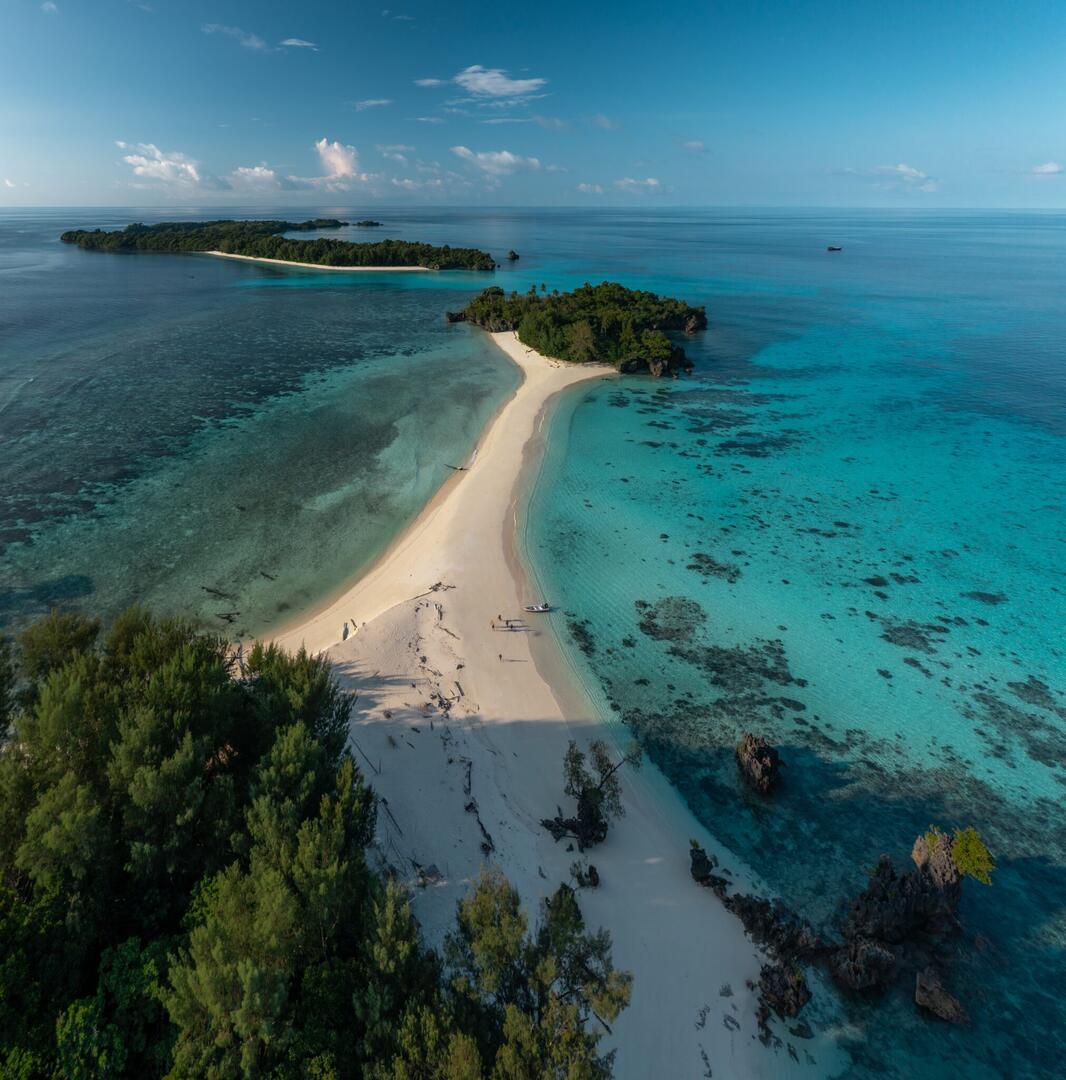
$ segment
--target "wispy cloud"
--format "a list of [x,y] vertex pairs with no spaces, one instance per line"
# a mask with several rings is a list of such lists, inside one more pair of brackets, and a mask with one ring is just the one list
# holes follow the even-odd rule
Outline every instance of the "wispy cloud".
[[575,187],[577,191],[584,194],[603,194],[604,189],[601,185],[582,182]]
[[372,108],[387,106],[393,104],[392,99],[379,98],[377,99],[366,99],[354,102],[354,106],[357,111],[363,111]]
[[406,155],[415,151],[415,147],[403,144],[389,144],[385,145],[379,144],[376,148],[381,155],[386,158],[406,165],[408,159]]
[[695,153],[705,153],[707,149],[704,140],[696,138],[679,140],[679,146],[683,149]]
[[613,130],[619,127],[618,123],[602,113],[597,113],[590,118],[590,122],[595,126],[604,130]]
[[153,143],[130,144],[117,140],[116,144],[121,150],[128,151],[123,157],[123,161],[132,167],[134,175],[140,179],[180,188],[196,187],[204,183],[205,177],[200,168],[199,162],[180,152],[162,150]]
[[541,163],[537,158],[518,155],[506,150],[474,152],[466,146],[458,145],[450,148],[453,154],[487,174],[495,177],[512,174],[519,171],[540,169]]
[[310,41],[300,38],[291,37],[287,38],[280,42],[280,47],[309,49],[313,51],[319,51],[317,45]]
[[206,23],[201,26],[202,33],[210,35],[221,35],[231,38],[239,43],[242,47],[256,51],[265,51],[269,49],[267,42],[257,34],[246,31],[239,27],[212,23]]
[[417,122],[432,124],[443,124],[446,122],[443,117],[429,116],[420,116],[415,118]]
[[58,12],[58,5],[52,0],[46,0],[39,6],[42,12],[50,14],[54,14]]
[[546,85],[547,80],[543,78],[516,79],[509,77],[504,69],[494,68],[486,68],[481,65],[471,65],[453,77],[453,82],[460,86],[473,96],[487,98],[523,98],[535,93]]
[[402,13],[395,13],[386,8],[381,11],[382,17],[393,21],[410,22],[416,22],[415,17]]
[[1033,166],[1031,170],[1032,175],[1043,176],[1054,176],[1062,174],[1064,170],[1063,166],[1053,160],[1045,163]]
[[662,184],[658,179],[651,177],[641,179],[627,177],[614,181],[614,187],[620,191],[637,194],[654,194],[662,191]]
[[14,189],[17,185],[10,179],[6,177],[3,180],[4,186],[9,189]]
[[876,166],[873,171],[876,175],[888,178],[889,184],[908,189],[924,192],[935,192],[938,187],[938,182],[923,171],[903,162],[897,164]]
[[236,191],[242,191],[250,194],[271,192],[281,190],[291,190],[296,186],[289,178],[280,176],[263,162],[258,165],[239,167],[229,174],[229,184]]
[[421,78],[414,80],[415,85],[426,88],[437,87],[445,85],[446,80],[435,78]]

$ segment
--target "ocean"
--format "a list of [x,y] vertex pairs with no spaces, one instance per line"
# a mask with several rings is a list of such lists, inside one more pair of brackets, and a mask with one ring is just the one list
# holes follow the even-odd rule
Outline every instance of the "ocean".
[[[776,893],[825,928],[883,851],[905,865],[914,837],[930,825],[978,827],[998,862],[991,887],[966,882],[961,936],[947,978],[974,1021],[960,1030],[918,1016],[904,984],[883,1000],[834,1002],[856,1077],[1041,1077],[1056,1074],[1066,935],[1066,698],[1064,553],[1066,492],[1066,215],[1047,212],[377,209],[384,235],[521,254],[495,274],[349,275],[286,271],[196,256],[113,256],[59,245],[61,230],[178,216],[133,210],[4,211],[0,222],[0,624],[11,630],[57,603],[110,614],[136,599],[229,633],[261,634],[327,597],[377,556],[474,445],[479,429],[516,380],[480,331],[444,323],[442,314],[485,285],[561,288],[608,279],[706,304],[710,329],[683,344],[696,365],[692,377],[665,383],[635,376],[577,387],[561,400],[522,529],[526,559],[545,596],[563,609],[549,622],[573,670],[621,740],[635,735],[699,819]],[[753,797],[738,779],[732,748],[745,729],[767,735],[785,759],[784,783],[769,801]],[[254,216],[363,216],[365,209],[258,210]],[[218,210],[181,211],[186,217],[251,216]]]

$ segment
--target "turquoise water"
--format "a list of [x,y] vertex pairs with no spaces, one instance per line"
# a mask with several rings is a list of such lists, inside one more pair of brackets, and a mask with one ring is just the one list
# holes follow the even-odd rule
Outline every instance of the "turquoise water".
[[[966,932],[948,978],[975,1020],[962,1032],[918,1019],[903,986],[884,1003],[841,1003],[856,1077],[1042,1077],[1058,1073],[1066,899],[1064,499],[1066,480],[1066,216],[1058,214],[375,210],[388,235],[521,253],[493,279],[519,289],[613,279],[707,304],[711,330],[687,344],[696,373],[666,384],[634,377],[576,389],[560,408],[528,518],[527,553],[547,595],[570,613],[553,621],[568,656],[617,722],[630,727],[708,828],[808,917],[830,924],[839,896],[856,891],[881,850],[904,862],[915,833],[931,824],[976,824],[999,859],[994,886],[967,888]],[[327,596],[383,548],[472,446],[483,421],[514,385],[515,373],[476,330],[443,324],[442,313],[488,282],[485,276],[297,273],[198,257],[100,255],[59,246],[60,230],[159,219],[142,211],[55,211],[0,215],[0,625],[12,627],[57,602],[110,612],[137,598],[232,632],[264,630]],[[755,801],[737,782],[731,747],[745,728],[763,731],[783,749],[787,780],[772,802]],[[363,216],[364,208],[316,207],[300,215]]]
[[485,283],[475,275],[334,275],[290,272],[198,256],[103,256],[58,244],[58,232],[75,224],[123,224],[133,212],[49,211],[0,217],[0,627],[14,627],[56,604],[112,614],[134,600],[185,615],[233,635],[264,632],[321,600],[376,556],[470,450],[487,417],[518,381],[516,373],[484,336],[464,326],[446,327],[442,315]]
[[[694,378],[664,385],[634,377],[576,389],[559,411],[527,519],[526,550],[546,594],[566,609],[554,626],[576,667],[676,785],[696,815],[774,888],[820,925],[832,925],[840,897],[863,888],[865,871],[883,850],[906,863],[913,837],[931,823],[978,826],[998,860],[993,887],[969,883],[949,981],[974,1017],[972,1029],[952,1029],[917,1017],[906,985],[881,1003],[842,1002],[856,1077],[1044,1077],[1057,1074],[1064,980],[1066,873],[1066,697],[1064,556],[1066,492],[1066,218],[1048,215],[742,218],[713,215],[664,243],[661,223],[647,223],[658,250],[633,260],[633,278],[707,304],[712,330],[688,347],[698,365]],[[766,733],[787,762],[783,788],[769,803],[752,797],[739,782],[732,750],[742,730]],[[842,256],[827,256],[825,242],[844,243]]]

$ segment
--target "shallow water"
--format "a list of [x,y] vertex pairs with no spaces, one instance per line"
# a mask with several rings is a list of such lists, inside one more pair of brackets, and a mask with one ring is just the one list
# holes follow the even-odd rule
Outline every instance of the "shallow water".
[[[973,1017],[972,1029],[954,1030],[917,1017],[905,986],[880,1004],[842,1003],[856,1076],[1037,1076],[1055,1074],[1062,1005],[1066,839],[1066,666],[1062,657],[1066,609],[1062,570],[1066,476],[1065,219],[1045,216],[900,220],[857,215],[828,223],[821,215],[786,223],[716,217],[676,240],[656,229],[668,287],[707,305],[712,330],[688,347],[698,366],[693,378],[665,385],[633,378],[577,389],[555,417],[549,451],[528,514],[526,549],[545,594],[566,608],[554,626],[577,664],[713,832],[810,918],[831,926],[840,898],[863,888],[864,872],[884,850],[905,864],[913,837],[930,824],[978,826],[998,860],[993,887],[968,883],[963,912],[967,936],[959,942],[949,979]],[[787,763],[783,788],[770,802],[754,798],[741,786],[731,751],[744,729],[767,734]],[[823,253],[826,239],[845,243],[843,259]],[[656,286],[646,264],[634,266],[645,283]]]
[[[1056,214],[376,210],[387,235],[521,252],[493,280],[520,289],[612,279],[706,303],[712,329],[685,345],[698,366],[692,379],[662,384],[634,377],[576,389],[560,407],[528,517],[527,554],[546,595],[570,613],[552,620],[570,660],[637,735],[708,828],[804,913],[825,924],[882,850],[905,862],[914,834],[931,824],[976,824],[999,859],[993,887],[967,887],[966,934],[948,978],[975,1020],[961,1032],[918,1018],[904,986],[885,1004],[841,1004],[856,1077],[1047,1077],[1058,1070],[1066,888],[1063,518],[1066,453],[1066,216]],[[0,217],[0,622],[11,626],[57,602],[112,612],[135,597],[232,632],[262,630],[323,599],[383,548],[473,445],[481,424],[514,384],[515,373],[475,330],[443,324],[442,313],[488,282],[485,276],[298,273],[201,257],[117,256],[74,251],[55,242],[62,228],[153,219],[142,211],[50,211]],[[772,802],[755,801],[738,783],[731,752],[739,732],[754,727],[783,749],[787,780]],[[362,209],[322,207],[286,216],[362,216]]]
[[[263,633],[317,602],[374,559],[470,450],[487,417],[517,382],[517,373],[486,337],[465,326],[446,327],[442,315],[485,282],[476,275],[426,275],[433,287],[383,274],[335,275],[290,272],[202,256],[111,255],[80,251],[57,243],[59,231],[86,218],[58,211],[0,219],[0,625],[14,626],[57,603],[111,614],[134,600],[196,619],[231,634]],[[131,214],[114,214],[102,223],[129,221]]]

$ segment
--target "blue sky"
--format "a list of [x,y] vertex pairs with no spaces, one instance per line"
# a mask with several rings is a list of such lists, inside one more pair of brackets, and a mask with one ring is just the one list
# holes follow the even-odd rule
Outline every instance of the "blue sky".
[[1066,207],[1066,3],[1020,2],[649,2],[585,0],[478,3],[383,0],[392,6],[321,0],[0,0],[0,205],[332,204],[369,206],[391,202],[517,205],[712,205]]

